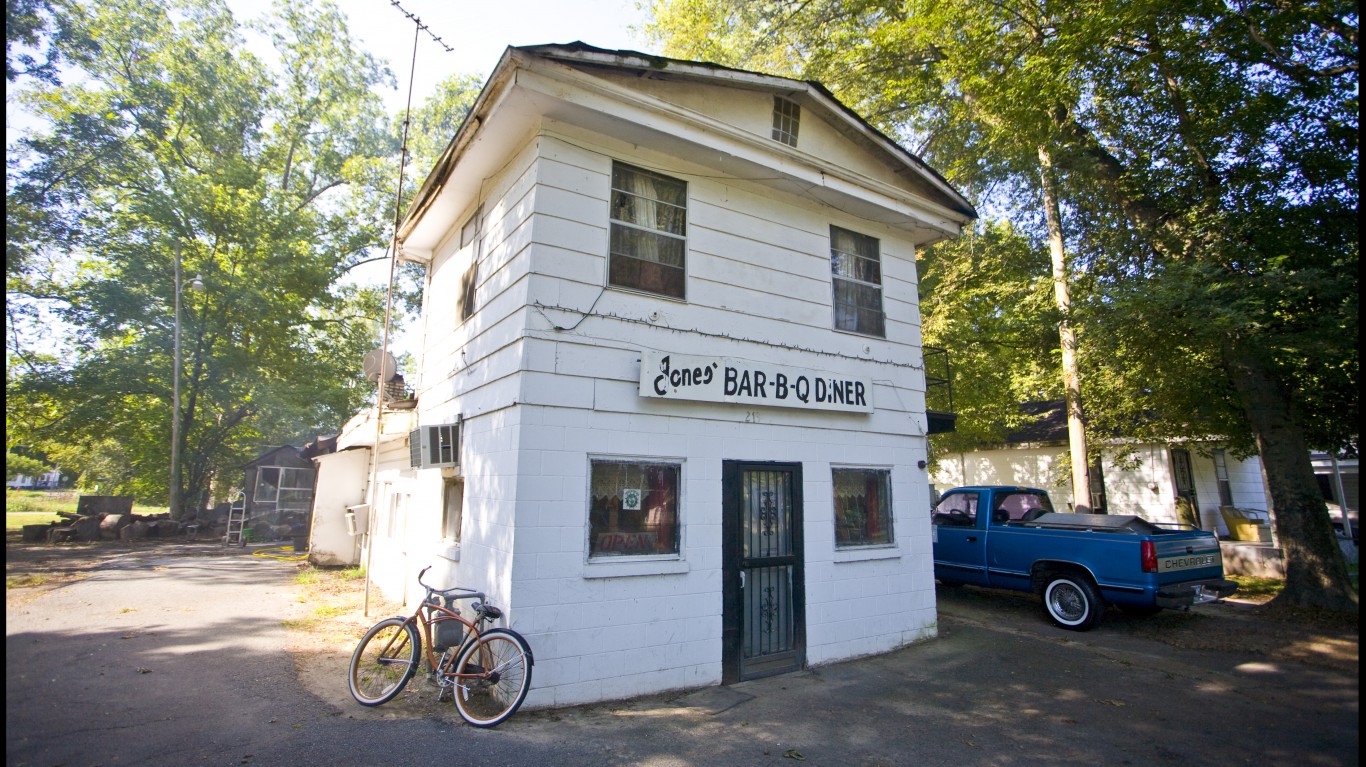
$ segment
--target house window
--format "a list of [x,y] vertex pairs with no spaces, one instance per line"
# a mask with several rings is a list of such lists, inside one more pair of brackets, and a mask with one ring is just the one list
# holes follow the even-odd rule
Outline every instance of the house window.
[[609,272],[608,284],[681,299],[685,297],[686,182],[614,161],[612,175]]
[[605,460],[593,460],[591,464],[589,557],[607,557],[637,555],[675,555],[679,553],[679,506],[681,465],[673,463]]
[[800,117],[800,106],[794,102],[780,96],[775,96],[774,100],[772,138],[777,141],[795,147],[797,143]]
[[462,519],[464,483],[459,479],[447,478],[444,482],[442,526],[443,538],[447,543],[458,543],[460,539],[461,523]]
[[878,239],[833,226],[831,230],[831,262],[833,283],[835,328],[880,337],[885,335],[879,245]]
[[1221,506],[1233,506],[1233,499],[1231,489],[1231,484],[1228,473],[1226,454],[1223,449],[1214,449],[1213,454],[1213,459],[1220,503]]
[[889,469],[855,469],[837,468],[832,470],[836,548],[890,544],[894,542]]
[[1089,467],[1089,483],[1091,495],[1091,505],[1093,513],[1106,513],[1107,503],[1103,469],[1101,459],[1097,458]]
[[457,297],[458,315],[461,322],[470,319],[476,308],[475,294],[478,280],[478,269],[482,248],[482,215],[483,211],[482,204],[462,227],[460,237],[460,248],[463,249],[473,243],[474,247],[470,255],[470,264],[461,277],[460,293]]
[[404,535],[406,526],[405,518],[407,507],[408,494],[395,491],[390,487],[389,492],[386,523],[384,528],[386,537],[393,539],[397,539]]
[[306,510],[310,508],[313,492],[313,473],[311,469],[270,466],[258,468],[256,485],[253,498],[256,503],[275,503],[278,510]]

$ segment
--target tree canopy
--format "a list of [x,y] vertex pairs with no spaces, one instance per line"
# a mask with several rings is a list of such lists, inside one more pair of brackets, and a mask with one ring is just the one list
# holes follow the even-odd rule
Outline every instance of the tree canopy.
[[[818,80],[885,131],[902,139],[987,209],[1042,242],[1038,222],[1044,169],[1055,179],[1073,271],[1072,321],[1079,334],[1088,410],[1095,423],[1119,426],[1132,436],[1215,436],[1262,456],[1287,567],[1286,602],[1355,610],[1357,604],[1309,464],[1308,448],[1355,449],[1358,425],[1357,364],[1357,21],[1356,5],[1336,0],[1303,3],[1128,0],[1065,2],[954,0],[654,0],[650,28],[670,54]],[[952,310],[949,298],[927,309]]]
[[[355,47],[340,13],[331,4],[281,3],[266,29],[278,62],[271,67],[247,49],[239,24],[220,0],[113,0],[96,4],[53,0],[38,18],[60,19],[61,34],[47,38],[62,79],[24,76],[23,103],[46,122],[13,147],[7,175],[7,309],[12,326],[7,361],[8,426],[20,425],[31,442],[78,448],[139,469],[131,474],[114,471],[110,489],[148,499],[165,497],[175,326],[176,258],[183,262],[182,281],[200,277],[204,291],[182,290],[183,359],[181,425],[186,497],[202,503],[214,478],[227,479],[254,451],[335,430],[364,400],[370,389],[356,372],[363,353],[373,346],[381,298],[376,291],[337,285],[336,278],[383,243],[392,205],[397,142],[374,86],[392,79],[383,65]],[[71,336],[20,339],[19,326],[53,315]],[[7,45],[8,74],[17,70]]]

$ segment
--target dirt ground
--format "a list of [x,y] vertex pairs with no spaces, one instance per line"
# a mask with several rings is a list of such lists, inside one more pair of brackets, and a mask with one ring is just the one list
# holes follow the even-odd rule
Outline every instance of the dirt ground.
[[[382,618],[406,612],[401,605],[384,599],[377,589],[371,589],[366,615],[364,581],[352,571],[315,568],[281,546],[272,552],[267,546],[226,547],[217,541],[154,540],[50,545],[21,543],[18,533],[9,533],[6,542],[7,609],[35,600],[45,593],[85,577],[102,567],[156,566],[152,560],[164,557],[272,555],[293,562],[298,569],[295,612],[286,618],[288,645],[301,683],[318,699],[335,702],[356,719],[457,718],[451,702],[437,702],[437,689],[421,671],[394,702],[372,709],[353,705],[344,679],[350,654],[367,628]],[[1112,610],[1099,631],[1118,632],[1190,650],[1237,651],[1276,660],[1359,670],[1359,625],[1356,618],[1305,611],[1276,610],[1249,600],[1234,599],[1221,604],[1205,605],[1188,612],[1165,611],[1150,618],[1134,618]],[[972,588],[940,589],[939,598],[947,604],[1038,615],[1037,596]]]

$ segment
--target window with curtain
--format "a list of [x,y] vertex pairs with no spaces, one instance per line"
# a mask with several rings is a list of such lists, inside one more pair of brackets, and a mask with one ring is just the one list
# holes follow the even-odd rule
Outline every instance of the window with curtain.
[[834,301],[834,322],[837,329],[881,337],[885,336],[879,244],[877,239],[831,225],[831,261]]
[[680,464],[631,461],[593,460],[591,466],[589,551],[591,557],[675,554],[679,553],[679,496],[681,468]]
[[889,469],[832,469],[836,548],[890,544],[894,542]]
[[681,299],[685,297],[687,191],[685,182],[619,162],[613,162],[610,225],[609,284]]

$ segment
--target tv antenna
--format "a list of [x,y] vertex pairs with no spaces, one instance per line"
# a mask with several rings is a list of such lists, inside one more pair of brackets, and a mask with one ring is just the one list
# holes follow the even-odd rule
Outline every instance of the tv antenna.
[[415,23],[418,30],[426,32],[435,42],[443,47],[446,52],[453,52],[454,49],[448,45],[438,36],[433,33],[427,25],[423,24],[419,18],[402,7],[398,0],[391,0],[391,5],[397,9]]

